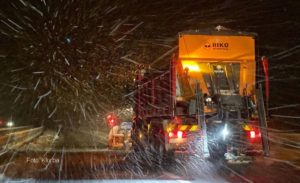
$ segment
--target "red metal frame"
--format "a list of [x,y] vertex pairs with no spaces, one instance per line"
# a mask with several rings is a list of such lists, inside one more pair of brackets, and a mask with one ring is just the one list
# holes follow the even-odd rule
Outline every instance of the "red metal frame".
[[173,59],[169,62],[171,62],[168,70],[162,74],[153,76],[149,79],[142,77],[140,70],[136,79],[137,90],[135,96],[135,113],[143,119],[148,118],[153,118],[162,117],[171,118],[175,115],[174,111],[176,99],[176,60],[174,56]]
[[262,63],[265,79],[265,90],[266,102],[268,108],[269,94],[269,73],[268,62],[268,58],[264,56],[262,58]]

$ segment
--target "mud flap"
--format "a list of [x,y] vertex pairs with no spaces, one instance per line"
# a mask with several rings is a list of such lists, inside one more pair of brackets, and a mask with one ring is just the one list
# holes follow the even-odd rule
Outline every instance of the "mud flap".
[[207,128],[205,120],[204,107],[204,100],[202,90],[200,89],[200,85],[198,81],[196,81],[196,87],[195,91],[196,97],[196,113],[199,129],[201,129],[201,152],[203,156],[203,157],[208,158],[209,156],[208,142],[207,135]]
[[268,137],[267,126],[266,113],[264,103],[262,88],[261,83],[258,87],[257,92],[257,106],[259,121],[260,129],[261,133],[262,143],[264,154],[264,156],[269,156],[269,144]]

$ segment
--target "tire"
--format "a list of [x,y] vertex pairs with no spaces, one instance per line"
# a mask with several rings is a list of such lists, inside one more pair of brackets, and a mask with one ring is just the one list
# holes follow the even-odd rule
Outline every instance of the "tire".
[[160,168],[164,163],[165,157],[165,152],[164,145],[160,143],[157,145],[157,164]]
[[156,170],[161,168],[165,162],[166,152],[164,138],[164,136],[158,132],[162,130],[162,127],[159,125],[153,125],[154,128],[153,128],[151,136],[150,145],[150,151],[151,151],[150,155],[152,160],[153,166]]
[[137,131],[134,131],[131,135],[132,139],[132,143],[134,152],[139,153],[143,151],[143,147],[141,142],[140,141],[138,136],[139,132],[140,131],[135,130]]
[[225,158],[225,156],[224,156],[227,151],[227,146],[226,141],[225,141],[221,138],[217,136],[219,131],[220,131],[220,125],[218,128],[215,124],[214,126],[210,126],[210,128],[208,128],[207,139],[208,137],[208,148],[210,156],[210,159],[213,161],[217,161],[224,160]]
[[210,156],[210,159],[213,161],[217,161],[224,160],[225,158],[224,156],[227,151],[227,147],[225,143],[216,141],[217,142],[214,142],[208,143],[208,147]]
[[175,152],[173,151],[167,151],[164,155],[164,165],[168,166],[172,166],[174,164],[175,160]]

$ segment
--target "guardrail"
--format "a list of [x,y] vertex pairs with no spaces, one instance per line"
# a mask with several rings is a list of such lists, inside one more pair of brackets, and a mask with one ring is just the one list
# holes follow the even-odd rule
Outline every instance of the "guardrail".
[[12,133],[11,132],[23,130],[33,128],[33,126],[28,125],[26,126],[11,127],[0,128],[0,135],[4,135],[8,133]]
[[33,128],[31,129],[14,132],[1,136],[0,137],[0,147],[2,150],[13,149],[22,146],[23,144],[28,142],[39,136],[43,131],[44,129],[44,127],[36,127],[38,128]]

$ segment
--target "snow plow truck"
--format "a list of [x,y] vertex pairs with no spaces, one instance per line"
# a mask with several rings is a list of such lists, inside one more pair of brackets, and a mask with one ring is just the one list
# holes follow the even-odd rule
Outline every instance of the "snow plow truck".
[[138,69],[135,81],[134,104],[135,117],[133,124],[132,137],[134,141],[134,146],[144,150],[151,149],[155,151],[158,159],[162,160],[166,157],[170,158],[177,154],[189,154],[200,153],[204,156],[208,156],[214,159],[247,156],[259,152],[264,152],[268,153],[266,137],[266,120],[264,94],[261,86],[256,83],[257,75],[261,75],[264,70],[261,60],[256,61],[255,34],[230,30],[219,26],[212,30],[179,32],[178,37],[178,46],[170,61],[162,60],[153,67],[142,66]]

